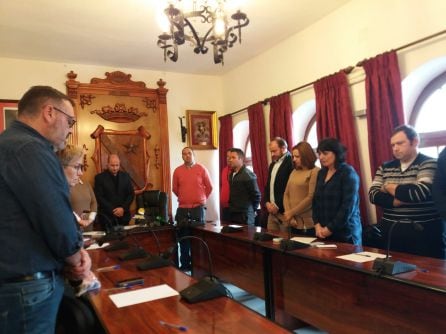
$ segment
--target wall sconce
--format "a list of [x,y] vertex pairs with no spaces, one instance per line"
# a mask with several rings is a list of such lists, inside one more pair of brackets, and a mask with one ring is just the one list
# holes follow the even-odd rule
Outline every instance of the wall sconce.
[[184,126],[183,125],[182,119],[185,118],[184,116],[182,117],[178,117],[180,121],[181,134],[182,142],[185,143],[186,141],[187,128]]

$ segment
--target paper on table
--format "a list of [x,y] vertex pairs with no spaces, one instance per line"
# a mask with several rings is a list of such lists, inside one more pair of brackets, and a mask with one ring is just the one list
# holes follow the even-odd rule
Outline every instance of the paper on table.
[[178,295],[179,293],[166,284],[155,286],[147,288],[110,295],[111,299],[118,308],[137,304],[146,302]]
[[307,244],[313,243],[312,242],[317,239],[313,237],[295,237],[291,238],[291,240],[296,241]]
[[230,226],[228,227],[236,228],[240,228],[240,229],[244,227],[241,225],[231,224],[227,226]]
[[91,250],[98,249],[106,247],[111,244],[109,243],[105,243],[100,246],[96,243],[95,243],[91,245],[86,249]]
[[359,263],[370,262],[368,261],[373,261],[377,258],[385,258],[386,256],[387,255],[377,253],[369,252],[358,252],[360,253],[355,253],[339,256],[337,258],[343,259]]

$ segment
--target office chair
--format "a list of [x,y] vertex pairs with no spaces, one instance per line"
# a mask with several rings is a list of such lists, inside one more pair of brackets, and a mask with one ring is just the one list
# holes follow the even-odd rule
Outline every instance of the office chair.
[[137,209],[144,208],[145,212],[144,213],[145,217],[150,221],[155,221],[159,216],[163,222],[168,222],[168,198],[166,193],[158,190],[149,190],[142,193],[136,196]]

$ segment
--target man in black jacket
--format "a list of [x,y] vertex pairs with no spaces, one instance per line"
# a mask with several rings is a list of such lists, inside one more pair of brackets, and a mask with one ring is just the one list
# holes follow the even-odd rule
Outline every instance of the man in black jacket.
[[105,171],[95,176],[95,185],[94,190],[98,204],[98,208],[99,218],[102,225],[107,231],[118,225],[127,225],[130,220],[130,206],[134,198],[134,191],[130,176],[129,174],[120,170],[120,160],[118,154],[110,154],[108,158],[108,169]]
[[260,203],[261,195],[257,183],[257,176],[244,165],[244,153],[241,149],[233,148],[229,150],[228,164],[231,170],[229,177],[230,192],[229,199],[230,220],[237,223],[253,225],[255,218],[255,212]]
[[281,224],[280,215],[284,213],[283,197],[289,176],[293,170],[293,166],[291,154],[288,151],[288,147],[287,143],[283,138],[275,137],[270,143],[269,147],[272,159],[272,162],[269,167],[268,178],[264,193],[265,199],[265,206],[268,213],[269,213],[268,218],[267,228],[271,230],[279,230],[282,225]]

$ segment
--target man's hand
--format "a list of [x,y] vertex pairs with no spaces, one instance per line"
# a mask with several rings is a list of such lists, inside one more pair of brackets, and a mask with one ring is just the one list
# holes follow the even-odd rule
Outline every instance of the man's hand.
[[398,186],[398,184],[392,183],[385,183],[381,189],[381,191],[385,192],[395,197],[396,189]]
[[124,209],[122,207],[118,207],[114,209],[113,209],[112,213],[117,217],[123,217],[124,213]]
[[268,213],[273,214],[277,214],[279,212],[279,208],[278,207],[275,203],[267,202],[265,205],[268,212]]
[[88,253],[85,249],[81,248],[79,252],[80,257],[76,264],[69,264],[68,262],[64,270],[67,277],[72,280],[81,280],[87,277],[88,277],[89,273],[91,269],[91,259]]

